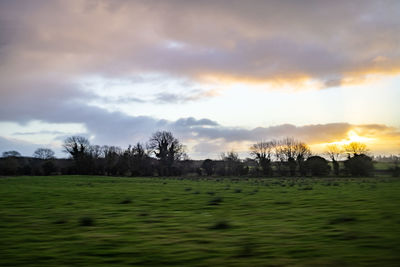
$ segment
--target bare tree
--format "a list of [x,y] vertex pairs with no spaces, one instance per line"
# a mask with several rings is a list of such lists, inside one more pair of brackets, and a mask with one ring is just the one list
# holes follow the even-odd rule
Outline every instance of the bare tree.
[[64,152],[69,153],[74,159],[82,156],[89,152],[90,144],[88,139],[84,137],[80,136],[72,136],[65,139],[63,146],[64,148]]
[[149,141],[148,145],[148,149],[159,159],[160,167],[160,175],[172,175],[173,169],[172,169],[174,162],[181,159],[184,155],[184,148],[177,138],[175,138],[171,132],[165,131],[158,131],[152,135]]
[[276,143],[275,141],[263,142],[265,141],[260,141],[260,142],[253,144],[250,148],[250,155],[255,159],[262,170],[263,174],[266,175],[271,175],[272,173],[271,162],[272,160],[273,150],[275,147]]
[[249,169],[246,169],[244,165],[240,159],[238,153],[234,152],[235,151],[231,151],[226,153],[221,153],[221,155],[220,156],[224,164],[223,165],[224,171],[221,173],[225,173],[225,175],[242,175],[247,174],[248,170]]
[[326,145],[325,155],[327,155],[332,161],[336,161],[340,160],[340,156],[341,157],[343,151],[342,150],[337,144]]
[[339,168],[339,161],[342,154],[342,149],[336,144],[331,144],[333,145],[328,145],[327,144],[325,153],[331,160],[333,165],[334,173],[337,177],[338,176],[340,171]]
[[45,148],[39,148],[37,149],[36,149],[33,155],[33,157],[40,159],[46,160],[51,159],[53,159],[55,154],[51,149]]
[[299,165],[299,169],[302,175],[305,170],[303,164],[306,158],[310,156],[311,152],[308,146],[303,142],[296,140],[293,138],[287,137],[277,142],[274,148],[274,152],[277,158],[281,163],[278,164],[278,167],[282,175],[283,173],[281,167],[282,163],[286,163],[289,168],[291,176],[294,176],[296,172],[296,165]]
[[347,153],[348,157],[353,157],[357,155],[365,154],[369,151],[366,145],[366,144],[359,142],[352,142],[348,144],[343,146],[344,151]]
[[92,167],[92,163],[90,152],[90,144],[88,139],[84,137],[78,136],[72,136],[65,139],[63,146],[64,148],[64,152],[69,153],[75,162],[76,172],[80,174],[89,174],[93,166]]

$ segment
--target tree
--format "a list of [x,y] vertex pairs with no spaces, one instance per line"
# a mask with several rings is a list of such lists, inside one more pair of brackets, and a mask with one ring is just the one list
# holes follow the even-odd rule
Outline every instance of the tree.
[[353,176],[369,176],[372,174],[373,168],[373,163],[372,158],[364,154],[360,154],[359,156],[358,154],[354,156],[345,161],[344,164],[347,172],[351,174]]
[[273,149],[274,148],[276,143],[273,141],[266,142],[262,141],[259,142],[255,144],[253,144],[250,148],[250,155],[256,160],[264,175],[271,176],[272,174],[272,170],[271,163],[272,159]]
[[330,168],[326,159],[322,157],[318,156],[310,156],[306,161],[306,165],[308,172],[310,172],[312,176],[324,176],[328,174],[330,169]]
[[150,164],[150,159],[147,151],[146,150],[144,145],[138,142],[136,145],[132,146],[130,145],[127,150],[124,151],[123,156],[124,160],[126,163],[130,172],[131,176],[146,175],[151,175],[152,173],[151,167]]
[[64,152],[69,153],[73,159],[83,156],[89,152],[90,144],[88,139],[84,137],[80,136],[73,136],[66,138],[63,145],[64,149]]
[[173,175],[173,166],[175,162],[181,159],[184,155],[184,148],[177,138],[175,138],[171,132],[165,131],[158,131],[152,135],[150,139],[148,144],[148,148],[155,156],[159,161],[159,175]]
[[325,154],[331,159],[333,166],[334,174],[337,176],[339,176],[339,161],[342,154],[342,149],[336,144],[330,144],[332,145],[327,145],[326,148]]
[[[296,172],[296,165],[298,165],[301,174],[303,175],[305,171],[304,165],[304,161],[307,157],[311,155],[311,152],[309,148],[306,144],[302,142],[289,137],[288,137],[277,142],[274,151],[277,159],[282,163],[286,163],[288,165],[291,176],[295,176]],[[281,164],[278,165],[281,174],[283,174],[283,170],[281,168]]]
[[204,169],[207,176],[209,176],[213,175],[215,166],[215,162],[210,159],[205,159],[207,160],[204,160],[202,164],[202,168]]
[[226,153],[221,153],[221,159],[223,160],[224,164],[224,169],[225,175],[244,175],[248,173],[248,168],[245,167],[243,163],[240,159],[238,153],[234,152],[235,151],[231,151]]
[[44,160],[53,159],[55,154],[51,149],[45,148],[39,148],[37,149],[36,149],[33,155],[33,157]]
[[21,157],[21,154],[19,152],[12,150],[14,151],[6,151],[2,153],[2,157],[6,158],[7,157]]
[[348,154],[348,158],[353,157],[357,155],[365,154],[369,151],[367,147],[364,143],[358,142],[352,142],[348,144],[343,146],[344,151]]
[[90,144],[88,139],[84,137],[78,136],[73,136],[66,138],[63,145],[64,149],[64,152],[69,153],[73,159],[75,163],[76,171],[82,174],[86,174],[90,172],[92,167],[92,164],[90,152]]
[[101,147],[104,158],[104,164],[103,164],[105,171],[107,175],[117,175],[119,171],[118,164],[119,166],[120,157],[122,153],[122,152],[121,148],[114,146],[104,146],[102,148]]

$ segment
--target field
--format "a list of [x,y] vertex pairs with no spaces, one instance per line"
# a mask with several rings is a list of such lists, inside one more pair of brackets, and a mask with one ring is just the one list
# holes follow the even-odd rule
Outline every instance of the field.
[[57,176],[53,177],[0,177],[0,266],[128,266],[157,266],[161,265],[184,266],[306,266],[310,265],[337,266],[371,265],[398,266],[400,259],[400,180],[391,178],[285,179],[227,179],[129,178],[82,176]]

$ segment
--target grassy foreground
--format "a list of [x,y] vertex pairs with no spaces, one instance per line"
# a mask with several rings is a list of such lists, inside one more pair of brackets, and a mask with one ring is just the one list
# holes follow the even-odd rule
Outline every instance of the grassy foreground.
[[157,266],[161,265],[184,266],[237,266],[304,265],[343,266],[366,265],[397,266],[400,261],[400,180],[391,178],[321,179],[205,179],[198,180],[180,179],[96,177],[88,176],[59,176],[55,177],[26,177],[0,178],[0,266],[105,266],[116,265]]

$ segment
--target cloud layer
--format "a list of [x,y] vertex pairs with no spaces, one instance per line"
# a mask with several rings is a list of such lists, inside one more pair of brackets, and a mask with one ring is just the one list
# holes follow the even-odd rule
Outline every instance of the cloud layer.
[[[96,143],[125,145],[136,140],[146,140],[151,132],[160,129],[173,130],[181,139],[193,142],[193,151],[203,153],[229,147],[233,143],[248,142],[285,136],[295,136],[308,142],[325,142],[345,136],[349,129],[357,127],[367,133],[384,133],[390,136],[397,135],[396,130],[384,125],[357,125],[342,123],[301,126],[287,124],[251,129],[225,127],[210,119],[197,120],[184,113],[173,122],[149,116],[132,116],[88,104],[94,99],[107,102],[142,104],[150,102],[156,104],[180,104],[218,96],[215,89],[199,89],[188,86],[186,92],[164,90],[145,100],[133,93],[122,99],[101,98],[96,94],[83,88],[81,81],[94,76],[112,80],[133,79],[142,75],[159,75],[173,79],[182,79],[194,83],[206,82],[213,84],[230,81],[300,83],[311,80],[325,88],[359,81],[371,74],[391,74],[400,71],[400,34],[400,1],[180,1],[103,1],[97,0],[45,1],[6,1],[0,1],[0,122],[14,122],[22,124],[35,120],[51,123],[82,123]],[[203,140],[204,146],[196,145],[194,140]],[[2,139],[2,145],[11,139]],[[221,140],[228,145],[220,145]],[[14,136],[21,137],[23,132]]]

